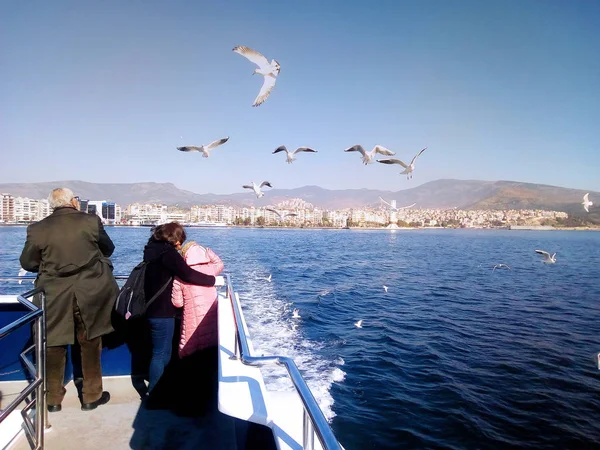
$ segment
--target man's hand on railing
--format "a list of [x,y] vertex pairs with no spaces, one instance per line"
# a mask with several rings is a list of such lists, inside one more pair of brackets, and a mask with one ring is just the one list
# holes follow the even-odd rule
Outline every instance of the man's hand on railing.
[[222,276],[216,276],[215,278],[215,282],[214,286],[224,286],[225,282],[224,281],[224,277]]

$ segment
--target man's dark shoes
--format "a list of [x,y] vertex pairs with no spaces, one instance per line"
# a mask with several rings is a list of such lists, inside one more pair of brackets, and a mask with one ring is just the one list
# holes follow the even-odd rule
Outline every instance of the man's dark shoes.
[[110,399],[110,395],[108,391],[104,391],[99,399],[93,402],[89,403],[83,403],[81,407],[82,412],[83,411],[89,411],[95,409],[99,406],[108,403]]
[[48,412],[57,412],[61,411],[62,408],[60,404],[56,405],[52,405],[48,404],[47,407]]

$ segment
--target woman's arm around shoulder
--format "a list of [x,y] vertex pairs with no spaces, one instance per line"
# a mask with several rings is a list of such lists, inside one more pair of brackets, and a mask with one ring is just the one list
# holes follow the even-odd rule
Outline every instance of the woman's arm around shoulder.
[[173,247],[172,250],[168,250],[163,256],[163,264],[175,277],[179,277],[183,282],[203,286],[215,286],[215,277],[211,275],[207,275],[196,271],[187,265],[182,256]]

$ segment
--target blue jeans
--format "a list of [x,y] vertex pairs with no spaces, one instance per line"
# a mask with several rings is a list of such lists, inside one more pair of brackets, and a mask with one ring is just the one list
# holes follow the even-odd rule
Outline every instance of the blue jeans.
[[152,354],[149,369],[149,381],[148,392],[152,391],[158,382],[171,358],[173,336],[174,332],[175,319],[171,318],[148,318],[151,330],[152,350]]

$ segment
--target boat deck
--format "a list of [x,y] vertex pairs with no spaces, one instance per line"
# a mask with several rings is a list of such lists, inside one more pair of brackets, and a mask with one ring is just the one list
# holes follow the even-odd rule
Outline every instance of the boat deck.
[[[83,450],[118,449],[219,449],[230,450],[247,448],[276,449],[271,430],[266,427],[230,417],[217,410],[217,355],[215,351],[206,353],[195,359],[191,368],[189,363],[184,367],[170,367],[163,383],[162,398],[157,400],[164,409],[150,409],[142,403],[139,391],[144,392],[144,381],[127,376],[109,377],[104,379],[104,389],[112,393],[110,402],[92,411],[81,411],[80,406],[78,383],[70,382],[67,386],[67,394],[62,405],[62,411],[48,414],[48,420],[51,426],[45,433],[45,448],[50,450],[73,449]],[[31,447],[22,433],[19,438],[8,449],[27,450]],[[189,378],[191,373],[196,382],[191,385],[181,385],[182,377]],[[23,388],[15,383],[15,392]],[[10,400],[10,392],[3,392],[5,396]],[[178,395],[185,387],[185,396]]]

